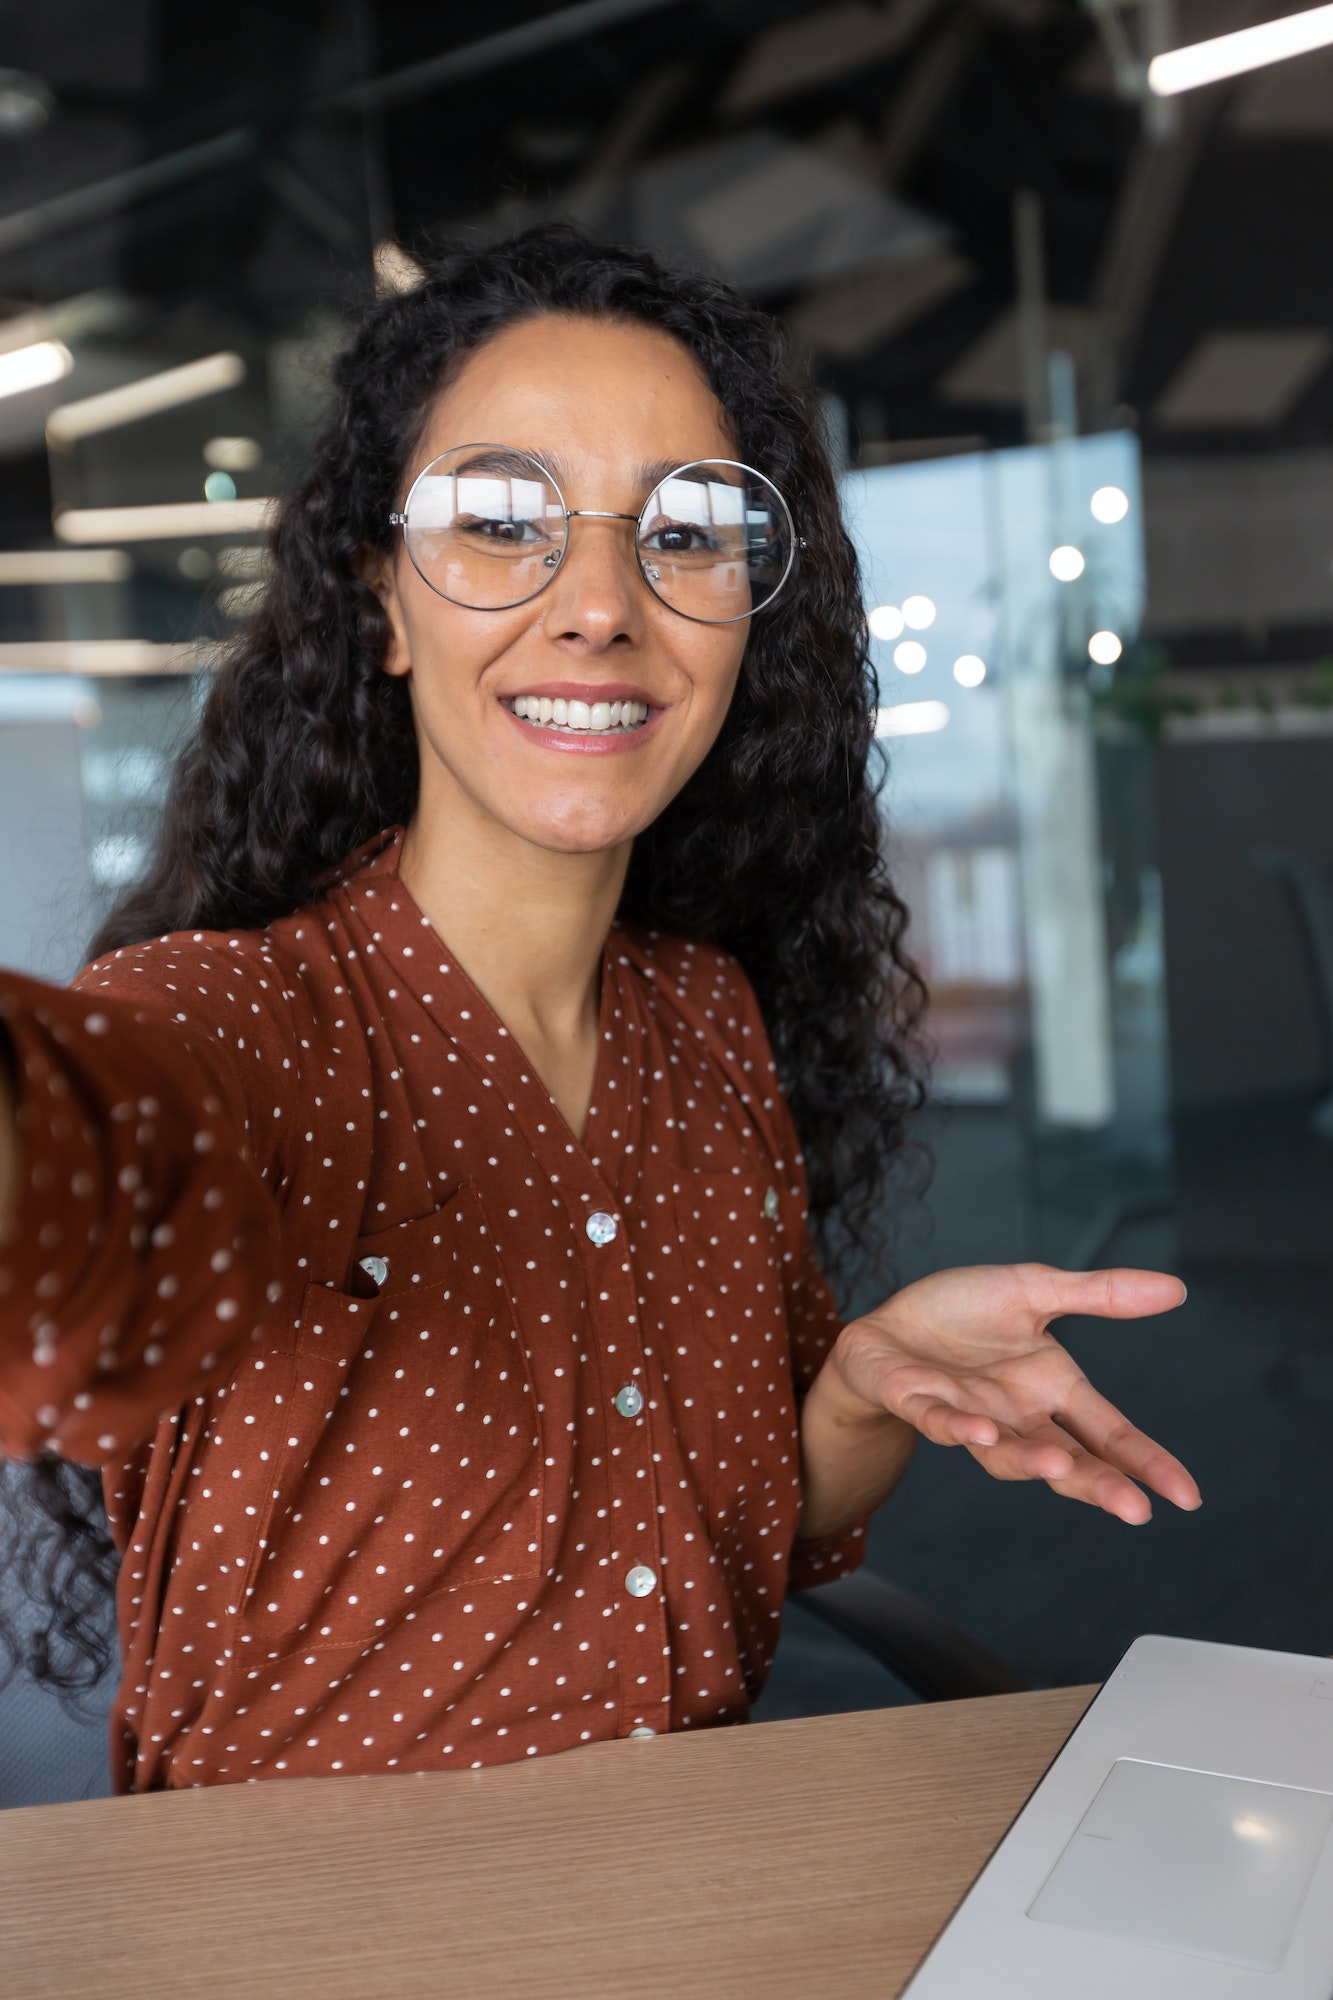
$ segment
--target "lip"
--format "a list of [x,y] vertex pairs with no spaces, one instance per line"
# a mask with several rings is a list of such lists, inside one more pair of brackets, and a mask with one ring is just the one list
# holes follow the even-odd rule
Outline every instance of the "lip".
[[[497,699],[497,706],[511,727],[522,733],[528,744],[569,754],[601,756],[623,754],[636,749],[655,732],[667,711],[644,692],[628,684],[610,684],[593,687],[570,683],[548,683],[516,690],[514,694]],[[591,706],[593,701],[638,700],[649,705],[649,714],[645,722],[630,731],[614,730],[598,735],[567,732],[518,718],[506,704],[520,695],[580,700]]]

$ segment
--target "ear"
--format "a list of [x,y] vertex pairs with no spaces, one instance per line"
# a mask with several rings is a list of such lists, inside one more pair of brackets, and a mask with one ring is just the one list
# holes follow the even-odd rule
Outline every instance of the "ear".
[[397,588],[394,558],[388,551],[369,550],[357,567],[361,579],[379,598],[388,622],[389,630],[382,667],[383,671],[394,677],[403,677],[410,673],[412,665],[403,611]]

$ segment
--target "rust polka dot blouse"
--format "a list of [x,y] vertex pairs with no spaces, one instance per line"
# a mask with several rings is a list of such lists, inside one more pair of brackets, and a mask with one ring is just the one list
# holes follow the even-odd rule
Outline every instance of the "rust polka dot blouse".
[[772,1660],[786,1588],[847,1572],[861,1559],[864,1529],[793,1546],[800,1501],[797,1408],[840,1325],[808,1236],[801,1157],[753,995],[736,962],[716,950],[617,925],[603,953],[600,1051],[585,1139],[578,1144],[527,1060],[399,882],[397,828],[358,852],[322,900],[261,932],[171,935],[94,963],[65,991],[4,974],[0,1008],[15,1060],[24,1148],[20,1214],[0,1252],[0,1451],[22,1458],[50,1449],[102,1470],[109,1521],[122,1557],[117,1607],[124,1671],[111,1719],[113,1781],[125,1791],[291,1776],[451,1769],[519,1759],[611,1737],[743,1721]]

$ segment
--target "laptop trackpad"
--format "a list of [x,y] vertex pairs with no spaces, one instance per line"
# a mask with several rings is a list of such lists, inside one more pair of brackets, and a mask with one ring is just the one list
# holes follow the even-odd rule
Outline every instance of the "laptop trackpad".
[[1128,1759],[1117,1761],[1027,1913],[1035,1921],[1264,1970],[1279,1968],[1333,1818],[1333,1795]]

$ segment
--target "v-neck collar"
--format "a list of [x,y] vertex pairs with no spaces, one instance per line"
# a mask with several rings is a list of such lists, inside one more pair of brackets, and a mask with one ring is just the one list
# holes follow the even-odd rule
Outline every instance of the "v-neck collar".
[[404,828],[390,828],[352,855],[339,876],[338,887],[354,920],[370,934],[366,949],[381,954],[480,1079],[483,1087],[499,1090],[539,1159],[558,1158],[562,1165],[552,1178],[568,1178],[574,1162],[615,1200],[616,1162],[604,1159],[608,1114],[603,1108],[613,1068],[625,1067],[614,1046],[616,1019],[624,1020],[624,1007],[617,1004],[621,982],[618,926],[613,923],[601,953],[597,1055],[583,1140],[578,1139],[527,1055],[408,890],[399,873]]

